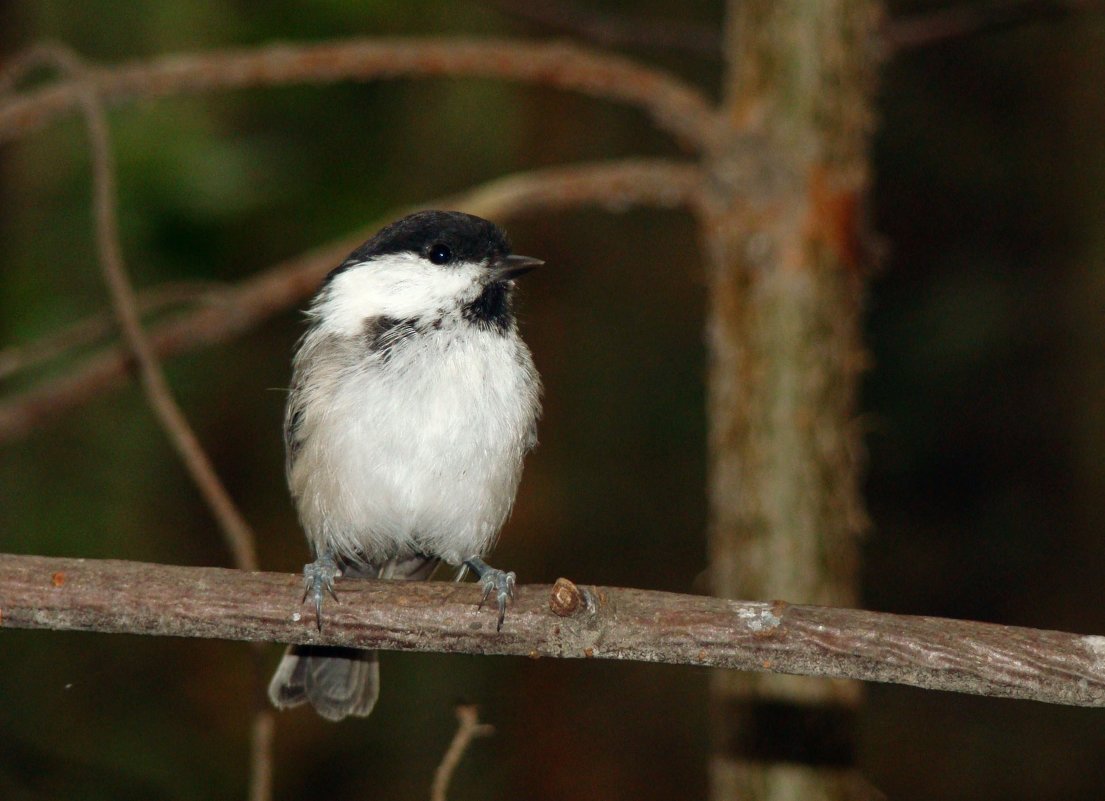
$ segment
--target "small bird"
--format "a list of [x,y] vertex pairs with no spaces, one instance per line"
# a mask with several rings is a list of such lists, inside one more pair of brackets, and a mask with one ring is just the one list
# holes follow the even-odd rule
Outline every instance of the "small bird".
[[[284,426],[287,481],[315,560],[304,567],[305,601],[311,599],[320,631],[324,593],[334,595],[335,578],[428,579],[440,562],[474,573],[484,589],[482,604],[494,593],[500,630],[516,577],[483,562],[513,506],[525,456],[535,445],[542,387],[529,350],[519,335],[512,300],[515,279],[544,262],[512,253],[503,230],[485,219],[454,211],[424,211],[404,217],[380,230],[327,276],[308,310],[309,327],[297,346]],[[269,698],[278,709],[309,703],[324,719],[369,715],[379,695],[378,653],[359,649],[295,644],[288,649],[269,686]]]

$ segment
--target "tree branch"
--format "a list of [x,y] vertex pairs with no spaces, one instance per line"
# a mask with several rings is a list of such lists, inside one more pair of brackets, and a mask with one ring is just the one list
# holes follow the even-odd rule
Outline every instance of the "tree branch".
[[[307,45],[278,44],[265,47],[171,56],[96,69],[93,73],[94,87],[105,103],[119,104],[134,100],[235,88],[407,77],[486,77],[520,81],[573,91],[638,107],[647,113],[659,127],[696,149],[706,149],[714,142],[715,118],[710,102],[697,89],[660,70],[623,58],[569,44],[487,39],[410,39],[356,39]],[[30,133],[77,108],[78,85],[65,81],[13,97],[0,104],[0,142]]]
[[494,733],[494,727],[489,724],[480,724],[478,714],[478,708],[473,705],[461,705],[456,708],[458,727],[454,737],[435,772],[430,795],[431,801],[447,801],[447,791],[454,772],[468,747],[475,738],[488,736]]
[[[75,81],[78,104],[86,122],[93,178],[92,206],[98,259],[111,298],[113,309],[127,347],[137,363],[147,401],[214,516],[238,567],[245,570],[258,570],[254,533],[234,503],[172,393],[160,363],[142,326],[137,298],[125,266],[118,227],[115,170],[106,111],[84,64],[74,52],[61,46],[44,46],[30,51],[27,66],[41,60],[63,71]],[[268,801],[271,797],[272,751],[274,720],[272,708],[259,697],[251,732],[249,801]],[[258,670],[259,687],[262,673]]]
[[[617,212],[633,206],[692,207],[698,203],[702,175],[694,165],[662,160],[641,159],[559,167],[507,176],[460,195],[437,200],[428,206],[455,208],[499,220],[534,212],[596,205]],[[360,232],[276,265],[226,290],[210,293],[204,305],[153,327],[147,332],[154,354],[163,359],[203,346],[232,339],[303,300],[316,289],[324,276],[383,223],[378,223]],[[121,383],[134,365],[126,349],[117,347],[91,356],[71,372],[46,381],[0,403],[0,442],[17,439]]]
[[1072,15],[1105,10],[1105,5],[1099,0],[990,0],[986,2],[975,1],[889,20],[882,31],[881,43],[888,53],[893,55],[912,50],[1037,23],[1058,21]]
[[231,498],[175,398],[142,326],[135,292],[125,268],[118,228],[116,201],[116,178],[106,111],[90,80],[87,69],[74,52],[60,47],[39,50],[41,55],[71,76],[76,82],[78,103],[86,122],[93,176],[93,211],[98,260],[127,349],[136,361],[148,403],[215,518],[238,567],[247,570],[259,569],[253,533]]
[[[875,42],[885,56],[894,56],[947,42],[954,42],[1034,24],[1058,22],[1077,14],[1103,12],[1105,5],[1101,0],[964,0],[956,5],[886,19]],[[645,48],[658,51],[680,51],[720,60],[722,49],[721,35],[715,26],[681,20],[655,20],[597,11],[584,5],[558,0],[486,0],[486,4],[505,14],[602,45]]]
[[313,614],[301,603],[302,587],[299,575],[137,563],[0,554],[0,628],[9,627],[338,645],[380,649],[563,658],[599,658],[707,666],[894,683],[923,688],[1082,706],[1105,706],[1105,638],[938,618],[893,615],[858,610],[730,600],[621,588],[579,588],[563,579],[553,586],[521,586],[499,634],[493,610],[477,611],[478,586],[448,582],[345,581],[339,587],[341,602],[327,605],[323,632],[316,631]]
[[714,58],[720,57],[721,38],[718,26],[678,19],[651,19],[635,14],[619,14],[606,11],[598,11],[588,5],[560,0],[487,0],[486,4],[506,15],[531,22],[561,33],[571,34],[606,47],[636,47],[664,51],[681,51]]
[[[25,345],[11,345],[0,348],[0,382],[19,373],[35,369],[70,354],[76,350],[93,346],[109,339],[117,330],[111,311],[104,311],[79,320],[57,331]],[[139,315],[146,316],[162,313],[169,308],[205,304],[227,286],[223,283],[199,281],[166,282],[156,287],[138,293],[136,299]]]

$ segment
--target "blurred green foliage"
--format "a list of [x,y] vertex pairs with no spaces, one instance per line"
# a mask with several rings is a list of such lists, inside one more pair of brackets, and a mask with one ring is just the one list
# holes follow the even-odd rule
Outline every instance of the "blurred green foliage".
[[[874,358],[862,406],[870,451],[866,600],[871,608],[1093,632],[1105,630],[1099,586],[1105,573],[1105,355],[1101,330],[1105,277],[1105,96],[1100,78],[1105,42],[1103,16],[1087,14],[906,54],[886,65],[881,89],[871,217],[890,249],[870,296],[868,343]],[[630,154],[681,155],[634,111],[562,93],[485,81],[432,80],[251,90],[127,105],[111,112],[127,264],[139,287],[183,280],[235,281],[357,228],[391,210],[523,168]],[[525,218],[508,226],[519,251],[544,257],[550,266],[526,279],[520,316],[548,390],[541,447],[530,457],[516,511],[492,560],[534,583],[557,578],[691,592],[705,564],[703,278],[693,223],[686,214],[642,210],[618,216],[589,211]],[[422,798],[453,730],[455,701],[477,702],[499,733],[474,745],[460,768],[451,798],[697,798],[706,791],[706,671],[628,664],[385,654],[381,704],[370,719],[333,726],[300,711],[279,716],[276,798]],[[240,798],[244,795],[252,672],[249,650],[240,644],[5,630],[0,636],[0,799]],[[61,422],[0,450],[0,550],[221,565],[229,558],[203,505],[134,386],[96,400]],[[1105,720],[1096,712],[876,687],[863,714],[863,769],[891,798],[1098,799],[1105,791]],[[122,3],[27,2],[0,7],[0,57],[45,37],[65,42],[107,64],[170,52],[360,35],[527,34],[533,31],[476,3],[416,2]],[[107,306],[93,255],[84,131],[76,117],[0,149],[0,345],[30,341]],[[307,554],[283,485],[280,427],[290,351],[303,325],[289,312],[235,342],[168,362],[171,383],[233,494],[258,532],[266,568],[297,571]],[[648,16],[720,21],[719,4],[602,3]],[[713,92],[721,67],[705,60],[668,54],[648,57]]]

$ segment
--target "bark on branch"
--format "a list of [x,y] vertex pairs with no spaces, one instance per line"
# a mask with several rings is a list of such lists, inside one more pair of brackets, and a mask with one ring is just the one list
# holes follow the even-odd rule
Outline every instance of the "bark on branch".
[[302,581],[296,575],[124,562],[0,554],[0,628],[74,630],[292,643],[316,643],[400,650],[570,658],[602,658],[695,665],[896,683],[924,688],[1083,706],[1105,706],[1105,638],[972,622],[770,602],[749,602],[621,588],[579,587],[561,579],[555,586],[520,586],[502,631],[497,633],[493,610],[477,611],[478,587],[472,584],[352,581],[339,584],[340,603],[327,604],[323,633],[314,628],[314,616],[300,602]]

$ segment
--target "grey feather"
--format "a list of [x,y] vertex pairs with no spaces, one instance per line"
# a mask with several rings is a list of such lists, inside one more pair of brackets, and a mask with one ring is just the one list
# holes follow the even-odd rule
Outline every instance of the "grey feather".
[[[329,275],[307,312],[311,325],[297,346],[284,426],[287,481],[304,530],[317,559],[303,573],[321,627],[323,598],[336,578],[376,577],[406,580],[426,580],[441,561],[457,567],[487,554],[512,509],[525,455],[535,446],[542,387],[529,350],[519,335],[513,309],[514,278],[541,262],[512,254],[502,230],[487,221],[461,213],[433,211],[411,215],[382,230]],[[299,644],[289,648],[268,690],[278,708],[308,703],[330,720],[370,713],[378,694],[378,662],[374,652]],[[509,588],[498,596],[501,623]],[[486,575],[513,576],[487,567]]]
[[282,709],[309,703],[320,716],[337,722],[347,716],[367,716],[372,711],[379,694],[379,677],[378,652],[349,648],[296,645],[290,647],[283,658],[269,686],[269,697],[274,706]]

